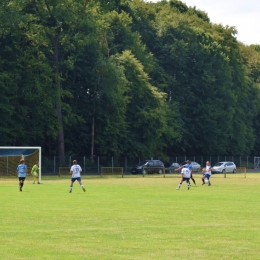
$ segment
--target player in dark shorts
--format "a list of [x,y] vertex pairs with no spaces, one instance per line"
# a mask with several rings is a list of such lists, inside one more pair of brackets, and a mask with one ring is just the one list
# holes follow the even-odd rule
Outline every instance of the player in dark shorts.
[[192,166],[190,160],[187,160],[185,165],[182,166],[174,170],[177,171],[184,168],[185,167],[189,169],[190,171],[190,175],[191,173],[190,179],[192,179],[193,183],[196,185],[195,179],[193,178],[192,173]]
[[26,176],[28,172],[27,165],[25,165],[25,162],[23,158],[22,160],[21,158],[20,163],[17,168],[18,175],[19,181],[19,191],[22,192],[22,187],[23,189],[24,182],[26,178]]

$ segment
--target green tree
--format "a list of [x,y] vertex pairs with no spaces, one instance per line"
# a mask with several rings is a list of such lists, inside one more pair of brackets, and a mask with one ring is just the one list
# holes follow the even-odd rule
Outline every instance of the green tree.
[[10,4],[16,12],[21,13],[21,19],[18,24],[18,26],[24,26],[26,31],[27,37],[31,39],[35,48],[41,49],[46,58],[46,60],[54,72],[52,75],[48,75],[52,80],[54,89],[53,90],[53,94],[55,98],[58,132],[57,138],[58,148],[58,153],[60,160],[60,164],[63,165],[65,157],[64,124],[64,120],[63,115],[66,110],[69,112],[70,108],[62,102],[63,96],[70,96],[69,91],[65,90],[62,85],[64,64],[70,64],[71,59],[67,56],[66,49],[73,44],[73,41],[76,37],[75,32],[81,27],[88,22],[90,23],[94,15],[95,17],[95,7],[90,6],[89,0],[83,0],[75,2],[55,0],[56,1],[40,1],[28,0],[23,2],[14,0]]

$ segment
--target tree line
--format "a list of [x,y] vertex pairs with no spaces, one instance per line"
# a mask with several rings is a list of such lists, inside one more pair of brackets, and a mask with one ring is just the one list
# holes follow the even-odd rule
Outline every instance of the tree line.
[[0,135],[1,146],[42,146],[43,153],[50,155],[59,155],[61,159],[70,154],[91,156],[100,155],[137,157],[191,155],[232,155],[259,154],[260,136],[258,129],[260,125],[260,94],[259,90],[260,70],[260,45],[247,46],[236,40],[237,28],[211,23],[208,14],[194,7],[190,7],[178,0],[162,1],[155,3],[138,0],[74,0],[3,0],[0,5],[0,83],[1,93],[0,112],[1,116]]

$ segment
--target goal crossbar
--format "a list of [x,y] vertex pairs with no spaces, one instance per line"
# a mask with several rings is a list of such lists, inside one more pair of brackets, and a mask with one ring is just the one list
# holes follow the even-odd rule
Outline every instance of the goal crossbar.
[[[39,182],[41,182],[41,171],[42,167],[41,156],[42,158],[41,153],[41,147],[32,146],[26,147],[28,146],[0,146],[0,150],[39,150],[38,163],[39,161]],[[16,154],[22,156],[24,155],[22,154]],[[6,156],[5,154],[4,156]]]

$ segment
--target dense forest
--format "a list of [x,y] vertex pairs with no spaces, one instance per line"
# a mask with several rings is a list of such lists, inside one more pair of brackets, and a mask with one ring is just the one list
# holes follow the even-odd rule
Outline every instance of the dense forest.
[[260,65],[260,45],[246,46],[236,40],[237,28],[211,23],[208,14],[194,7],[190,7],[178,0],[162,1],[155,3],[137,0],[2,0],[0,6],[0,87],[1,91],[0,114],[1,119],[0,132],[0,146],[42,146],[44,154],[64,156],[69,154],[92,156],[98,155],[139,157],[189,155],[256,155],[260,153]]

